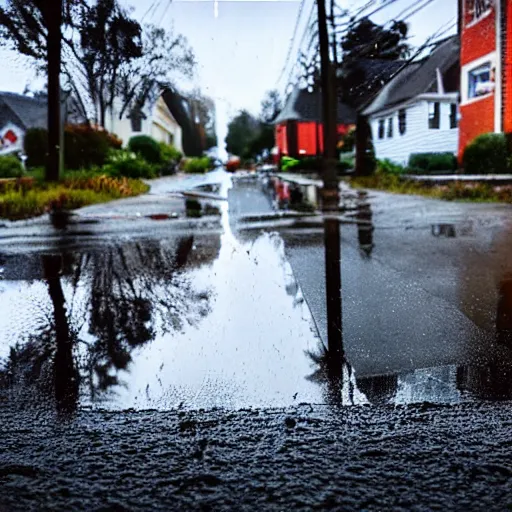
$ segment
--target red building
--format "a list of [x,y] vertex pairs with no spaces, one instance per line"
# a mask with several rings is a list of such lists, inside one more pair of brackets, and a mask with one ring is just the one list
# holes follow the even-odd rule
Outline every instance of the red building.
[[[322,111],[321,92],[317,90],[313,92],[297,88],[290,94],[283,109],[274,122],[276,134],[276,144],[280,156],[303,157],[319,156],[323,151],[323,134]],[[355,110],[342,102],[338,102],[338,135],[343,135],[355,126],[356,118]]]
[[461,95],[459,132],[459,156],[462,156],[464,149],[474,138],[483,133],[494,132],[512,132],[512,37],[507,37],[512,31],[510,30],[512,21],[512,2],[508,0],[461,0]]

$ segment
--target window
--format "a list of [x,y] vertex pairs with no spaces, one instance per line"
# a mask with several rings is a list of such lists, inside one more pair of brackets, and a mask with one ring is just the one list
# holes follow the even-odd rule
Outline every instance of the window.
[[430,103],[429,104],[429,129],[439,129],[440,127],[440,103],[438,102],[432,102]]
[[145,117],[140,108],[133,108],[131,112],[129,117],[131,122],[131,126],[132,132],[138,133],[142,131],[142,121]]
[[451,105],[450,103],[450,129],[452,129],[457,128],[458,124],[458,111],[457,104],[452,103]]
[[488,62],[481,66],[468,72],[468,97],[469,99],[485,95],[494,91],[494,74],[490,62]]
[[380,139],[384,139],[385,133],[385,121],[384,119],[380,119],[378,123],[378,138]]
[[393,136],[393,118],[389,118],[388,121],[387,137],[390,138],[394,137]]
[[478,20],[486,14],[492,8],[493,0],[467,0],[466,6],[467,6],[469,17],[465,18],[471,22],[474,22]]
[[406,131],[406,109],[400,109],[398,113],[398,123],[399,131],[400,135],[404,135]]

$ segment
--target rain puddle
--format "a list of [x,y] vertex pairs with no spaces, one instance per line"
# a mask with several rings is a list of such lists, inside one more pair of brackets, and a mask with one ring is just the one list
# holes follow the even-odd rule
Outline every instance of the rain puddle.
[[[8,398],[30,404],[47,403],[69,411],[81,407],[116,409],[174,409],[284,407],[301,403],[332,403],[338,405],[415,403],[420,402],[458,403],[464,400],[512,399],[512,375],[507,340],[491,336],[446,301],[433,301],[427,285],[412,286],[380,263],[381,240],[374,230],[372,212],[367,202],[352,212],[359,224],[342,228],[343,334],[345,360],[336,376],[329,372],[325,312],[323,232],[300,219],[280,229],[259,226],[237,221],[237,216],[254,214],[272,217],[268,202],[255,184],[245,183],[229,193],[229,200],[221,203],[221,229],[184,232],[163,227],[153,236],[114,236],[97,244],[81,245],[78,237],[73,245],[55,243],[51,251],[0,255],[0,389]],[[469,228],[445,223],[426,226],[419,234],[443,244],[472,232]],[[232,184],[232,179],[224,173],[206,185],[226,199]],[[505,282],[499,319],[502,337],[508,334],[508,288]]]

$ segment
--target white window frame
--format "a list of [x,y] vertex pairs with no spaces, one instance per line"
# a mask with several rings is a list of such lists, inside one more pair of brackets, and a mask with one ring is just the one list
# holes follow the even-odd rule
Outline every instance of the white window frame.
[[[486,62],[480,66],[472,69],[468,71],[468,90],[467,92],[468,100],[470,100],[484,96],[494,93],[495,87],[495,82],[491,80],[493,69],[491,62]],[[473,85],[473,78],[484,74],[489,74],[489,80],[485,82],[476,79]],[[488,87],[483,93],[478,93],[479,86],[483,86],[482,88]],[[475,91],[470,92],[473,87]]]
[[491,70],[496,68],[496,52],[492,52],[461,67],[461,106],[477,102],[492,95],[494,91],[484,95],[469,98],[469,74],[473,71],[481,67],[487,63],[490,63]]

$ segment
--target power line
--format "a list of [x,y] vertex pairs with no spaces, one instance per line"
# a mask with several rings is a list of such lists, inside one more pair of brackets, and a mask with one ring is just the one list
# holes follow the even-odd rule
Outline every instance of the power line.
[[[364,16],[361,16],[364,12],[376,4],[378,0],[368,0],[364,5],[359,8],[351,18],[350,22],[345,23],[344,25],[353,26]],[[318,32],[316,26],[317,21],[316,20],[308,26],[306,28],[299,44],[299,49],[300,49],[307,35],[312,32],[306,52],[310,52],[314,38],[318,36]],[[369,14],[365,15],[366,17],[373,15],[388,6],[397,1],[398,0],[387,0],[384,5],[380,6]],[[276,85],[279,83],[288,65],[288,63],[291,52],[289,52],[286,63],[277,81]],[[294,66],[290,71],[286,87],[287,90],[290,85],[292,76],[294,71]],[[314,2],[312,8],[308,21],[313,16],[315,4]],[[334,5],[339,9],[342,9],[336,4]],[[341,17],[341,14],[334,17],[336,18]],[[344,14],[343,17],[347,17]]]
[[[415,0],[414,2],[399,13],[395,19],[389,21],[382,26],[383,29],[391,25],[398,20],[401,21],[406,21],[423,9],[437,0]],[[360,58],[366,55],[381,41],[387,36],[384,32],[381,36],[369,42],[361,47],[359,51],[351,54],[351,58]],[[390,0],[391,3],[397,0]],[[348,30],[342,33],[347,34]],[[407,12],[412,9],[412,12]]]
[[[301,0],[297,17],[292,36],[285,61],[285,63],[277,80],[277,83],[279,83],[284,74],[291,56],[298,30],[298,28],[302,13],[304,6],[305,0]],[[314,3],[313,6],[314,8]]]

